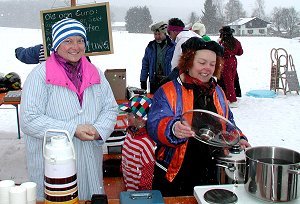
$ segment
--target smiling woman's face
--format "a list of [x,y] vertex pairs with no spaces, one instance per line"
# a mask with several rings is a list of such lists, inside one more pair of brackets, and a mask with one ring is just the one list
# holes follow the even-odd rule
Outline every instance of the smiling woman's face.
[[208,82],[212,76],[215,70],[216,62],[216,53],[210,50],[200,50],[196,51],[193,62],[193,65],[191,69],[189,69],[189,72],[188,72],[190,76],[196,78],[205,83],[206,82]]
[[58,46],[57,53],[63,58],[67,61],[71,63],[75,63],[79,61],[82,56],[84,55],[85,51],[85,44],[84,39],[80,36],[72,36],[67,38]]

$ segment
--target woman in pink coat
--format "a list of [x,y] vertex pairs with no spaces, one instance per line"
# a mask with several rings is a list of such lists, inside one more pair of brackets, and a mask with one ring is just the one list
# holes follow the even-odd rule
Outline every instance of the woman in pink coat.
[[224,83],[225,92],[226,96],[230,103],[230,107],[235,108],[233,107],[237,107],[237,101],[236,94],[234,86],[234,82],[237,74],[237,62],[236,55],[240,56],[241,55],[243,54],[243,50],[240,42],[235,38],[233,36],[234,29],[230,28],[230,26],[223,26],[220,30],[220,35],[221,39],[219,43],[224,47],[224,57],[223,55],[224,62],[224,66],[221,75],[221,77]]

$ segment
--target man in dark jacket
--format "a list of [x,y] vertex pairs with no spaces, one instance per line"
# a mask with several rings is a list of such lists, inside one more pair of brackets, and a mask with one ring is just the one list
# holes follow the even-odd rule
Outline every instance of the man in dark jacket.
[[160,81],[170,74],[171,70],[171,62],[175,48],[175,44],[166,33],[167,33],[167,24],[163,22],[159,22],[152,25],[151,30],[154,34],[154,40],[150,41],[145,50],[145,54],[142,61],[142,67],[140,76],[141,88],[147,90],[147,80],[149,76],[150,88],[150,93],[154,93],[158,89],[160,85]]

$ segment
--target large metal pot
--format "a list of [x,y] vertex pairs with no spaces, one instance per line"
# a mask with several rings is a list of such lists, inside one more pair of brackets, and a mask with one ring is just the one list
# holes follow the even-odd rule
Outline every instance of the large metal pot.
[[288,149],[277,147],[259,146],[261,147],[254,147],[250,148],[245,151],[246,161],[245,184],[245,190],[250,194],[260,199],[273,202],[285,202],[293,200],[297,198],[300,194],[300,153]]
[[242,184],[244,183],[245,165],[246,167],[245,154],[243,149],[242,151],[239,147],[235,148],[237,147],[231,149],[228,155],[223,155],[215,157],[216,161],[216,164],[218,168],[217,171],[218,180],[219,184]]

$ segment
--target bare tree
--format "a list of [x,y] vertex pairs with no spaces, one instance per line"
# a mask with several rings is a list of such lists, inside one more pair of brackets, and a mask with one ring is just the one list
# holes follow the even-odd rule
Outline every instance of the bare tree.
[[265,20],[266,18],[265,11],[265,7],[264,0],[256,0],[256,5],[252,13],[253,18],[254,17],[257,17]]
[[242,3],[238,0],[229,0],[229,1],[225,6],[225,17],[226,23],[229,23],[234,21],[240,18],[246,17],[246,12],[243,8],[243,7]]
[[272,22],[273,27],[274,25],[275,31],[276,33],[281,34],[281,29],[279,29],[283,26],[281,26],[282,22],[281,23],[282,8],[276,7],[275,6],[272,12],[272,18],[271,16]]
[[281,36],[292,37],[296,36],[296,35],[298,31],[297,23],[298,23],[300,19],[299,14],[295,9],[294,7],[288,8],[280,8],[276,7],[273,9],[272,16],[272,22],[274,29],[276,35]]
[[297,26],[298,21],[299,23],[299,14],[295,9],[294,7],[289,7],[291,8],[283,8],[282,13],[282,17],[281,15],[282,21],[282,25],[285,30],[286,30],[288,37],[293,37],[295,33]]

